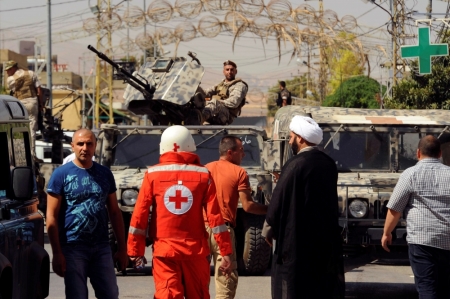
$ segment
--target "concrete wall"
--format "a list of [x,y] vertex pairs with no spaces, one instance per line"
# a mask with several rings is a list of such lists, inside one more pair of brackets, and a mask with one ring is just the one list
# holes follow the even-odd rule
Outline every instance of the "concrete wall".
[[[82,81],[81,76],[72,72],[52,72],[52,84],[54,89],[57,88],[68,87],[74,89],[81,89],[82,87]],[[39,79],[42,85],[47,85],[47,74],[46,72],[42,72],[39,76]]]
[[62,116],[62,121],[61,125],[63,130],[76,130],[81,128],[82,118],[80,113],[82,105],[82,99],[81,97],[65,108],[64,109],[65,105],[70,103],[76,98],[76,94],[70,94],[70,91],[64,90],[53,90],[52,97],[53,107],[57,107],[59,108],[54,108],[52,112],[54,116],[59,116],[59,112],[63,109]]

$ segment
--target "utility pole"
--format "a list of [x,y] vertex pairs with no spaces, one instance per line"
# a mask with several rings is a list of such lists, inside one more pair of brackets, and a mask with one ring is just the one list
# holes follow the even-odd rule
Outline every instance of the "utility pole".
[[[325,46],[322,41],[319,42],[320,56],[319,78],[319,88],[320,100],[320,104],[322,104],[324,100],[326,90],[327,72],[327,67],[325,59],[326,59],[325,54]],[[323,5],[323,0],[319,0],[319,14],[321,19],[323,18],[323,14],[324,10]],[[323,26],[320,26],[320,36],[323,36],[324,31]]]
[[48,34],[47,41],[47,87],[49,90],[49,97],[48,104],[51,110],[52,106],[53,108],[52,101],[52,45],[51,40],[52,42],[51,33],[51,0],[47,0],[47,8],[48,12],[47,23],[47,36]]
[[[146,58],[147,58],[146,56],[147,52],[148,51],[144,50],[144,57],[143,55],[144,59],[143,64],[147,63],[146,62]],[[146,36],[146,24],[147,22],[145,18],[144,25],[144,36]],[[144,13],[146,10],[146,0],[143,0]]]
[[[127,47],[127,51],[126,55],[127,63],[129,62],[129,47]],[[129,26],[127,26],[127,40],[129,43]],[[129,1],[127,1],[127,11],[129,14]]]
[[393,86],[397,85],[403,76],[406,71],[406,66],[405,61],[401,59],[401,55],[400,53],[402,45],[405,45],[406,38],[410,38],[414,35],[407,35],[404,28],[406,19],[405,12],[405,0],[391,0],[392,20],[392,28],[393,52]]
[[[147,58],[147,50],[144,50],[143,59],[143,63],[141,67],[143,67],[145,65]],[[144,126],[147,126],[148,124],[148,117],[147,115],[143,115],[143,118]],[[144,25],[144,36],[146,36],[146,24],[147,22],[145,18]],[[146,10],[146,0],[143,0],[144,13]]]
[[[95,104],[95,116],[93,122],[93,128],[99,128],[100,120],[100,109],[108,116],[108,121],[111,125],[114,123],[112,102],[113,95],[112,90],[113,81],[112,77],[112,67],[98,57],[96,57]],[[111,0],[98,0],[97,4],[98,8],[98,13],[97,15],[99,27],[100,27],[97,33],[97,50],[104,53],[107,56],[111,56],[112,42],[112,29],[110,25],[103,26],[101,18],[102,15],[106,15],[107,20],[111,21],[112,15],[111,4]],[[102,86],[106,83],[108,98],[109,109],[101,108]]]

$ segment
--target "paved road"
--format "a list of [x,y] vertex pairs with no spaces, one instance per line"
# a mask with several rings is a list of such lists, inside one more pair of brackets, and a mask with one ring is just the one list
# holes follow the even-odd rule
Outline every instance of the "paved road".
[[[363,257],[356,259],[346,260],[346,298],[358,298],[365,299],[380,298],[413,299],[418,298],[414,286],[413,276],[410,267],[404,259],[396,260],[377,260],[373,261],[368,257]],[[152,298],[154,291],[154,285],[150,267],[146,267],[143,273],[135,273],[131,270],[126,276],[119,274],[117,276],[120,293],[120,298]],[[239,277],[239,283],[236,299],[270,299],[270,270],[268,270],[263,277]],[[54,299],[64,299],[64,284],[63,279],[59,277],[51,270],[50,277],[50,293],[49,298]],[[211,298],[215,298],[214,284],[210,284],[210,290]],[[95,298],[94,292],[89,284],[89,298]],[[44,247],[49,253],[51,259],[51,251],[50,246],[47,242]],[[147,259],[151,261],[151,252],[149,248],[146,252]]]

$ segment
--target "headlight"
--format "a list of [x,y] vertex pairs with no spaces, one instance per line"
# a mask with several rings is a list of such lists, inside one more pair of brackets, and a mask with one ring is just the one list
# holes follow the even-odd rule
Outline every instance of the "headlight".
[[122,200],[124,204],[128,206],[132,206],[135,205],[137,199],[138,193],[136,190],[132,189],[126,189],[122,194]]
[[349,211],[352,217],[357,218],[362,218],[366,216],[368,212],[368,206],[367,202],[362,200],[356,199],[355,199],[351,201],[348,207],[349,209]]

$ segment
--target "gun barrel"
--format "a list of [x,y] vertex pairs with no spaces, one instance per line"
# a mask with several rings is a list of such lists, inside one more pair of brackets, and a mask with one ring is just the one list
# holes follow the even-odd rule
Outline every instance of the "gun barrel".
[[150,86],[150,84],[142,82],[142,81],[137,78],[107,57],[104,53],[100,52],[92,46],[88,45],[88,49],[95,53],[98,57],[106,62],[112,66],[117,72],[122,74],[126,77],[125,81],[129,84],[138,90],[142,93],[143,93],[146,98],[152,98],[154,91],[154,87]]
[[89,44],[87,48],[92,51],[98,55],[100,52],[92,46],[90,45]]

